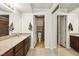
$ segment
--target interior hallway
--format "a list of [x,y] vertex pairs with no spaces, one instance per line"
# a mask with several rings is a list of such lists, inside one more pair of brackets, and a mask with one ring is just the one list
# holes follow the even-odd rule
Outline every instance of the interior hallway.
[[37,42],[35,48],[45,48],[43,39],[40,43],[37,39]]
[[69,49],[61,47],[60,48],[50,49],[42,48],[38,48],[30,49],[27,55],[28,56],[79,56],[79,53],[72,49],[71,48]]

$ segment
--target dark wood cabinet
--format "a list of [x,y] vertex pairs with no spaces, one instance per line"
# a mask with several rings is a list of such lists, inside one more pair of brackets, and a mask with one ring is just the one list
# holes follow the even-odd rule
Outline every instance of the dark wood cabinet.
[[0,38],[2,36],[9,35],[9,29],[8,31],[9,25],[8,27],[9,23],[9,22],[4,20],[0,20]]
[[21,42],[14,47],[14,50],[15,56],[23,56],[24,54],[24,41]]
[[24,55],[26,55],[30,47],[30,41],[31,43],[30,38],[29,36],[28,38],[26,38],[24,42],[25,44],[24,52],[25,50]]
[[70,36],[70,47],[79,52],[79,37],[75,36]]
[[14,47],[15,53],[17,53],[20,49],[24,47],[24,43],[23,42],[25,41],[23,41],[21,42]]
[[11,49],[2,55],[3,56],[14,56],[14,53],[13,48]]
[[28,51],[29,51],[30,47],[30,43],[31,45],[30,40],[31,40],[30,36],[26,38],[15,46],[11,49],[2,55],[3,56],[26,56]]
[[23,56],[24,54],[24,47],[20,49],[19,48],[18,52],[15,53],[15,56]]

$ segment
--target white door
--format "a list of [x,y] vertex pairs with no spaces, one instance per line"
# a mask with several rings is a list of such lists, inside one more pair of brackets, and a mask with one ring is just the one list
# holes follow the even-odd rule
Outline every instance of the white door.
[[66,46],[66,16],[60,16],[60,45],[64,46],[65,48]]
[[33,18],[33,22],[32,33],[33,37],[32,35],[33,39],[32,42],[33,46],[32,44],[33,48],[34,48],[36,44],[37,40],[37,35],[36,24],[36,19],[34,15]]

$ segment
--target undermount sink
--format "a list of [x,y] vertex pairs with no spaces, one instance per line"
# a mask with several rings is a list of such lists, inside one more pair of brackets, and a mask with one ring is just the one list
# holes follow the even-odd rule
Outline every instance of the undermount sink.
[[19,37],[15,35],[6,35],[8,36],[4,36],[0,37],[0,41],[2,41],[8,39],[15,37]]

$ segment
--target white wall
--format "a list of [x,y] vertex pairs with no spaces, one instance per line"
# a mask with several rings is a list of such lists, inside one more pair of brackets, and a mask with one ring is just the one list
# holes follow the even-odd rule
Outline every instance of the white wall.
[[13,21],[14,29],[12,32],[10,31],[9,30],[9,35],[11,35],[11,33],[20,33],[22,32],[21,28],[22,30],[21,26],[22,28],[21,24],[21,20],[22,18],[20,13],[15,9],[13,14],[13,12],[7,12],[0,10],[0,15],[9,15],[9,27]]
[[9,15],[9,13],[4,11],[0,10],[0,15]]
[[57,47],[57,22],[56,15],[54,13],[53,16],[50,12],[48,15],[47,13],[45,19],[46,17],[45,21],[46,19],[45,24],[45,32],[46,30],[45,35],[45,40],[46,38],[45,42],[47,42],[45,44],[46,48],[51,48],[52,49]]
[[[67,15],[67,19],[65,20],[67,20],[67,24],[66,28],[67,32],[66,37],[66,47],[69,48],[70,48],[70,33],[78,33],[79,29],[79,24],[78,26],[79,19],[79,15],[74,13],[69,13],[71,14],[66,13],[64,14],[59,14],[62,15]],[[73,27],[73,31],[69,32],[68,27],[68,26],[71,21]]]
[[28,30],[29,26],[29,23],[32,23],[33,25],[33,17],[32,13],[25,13],[27,14],[22,14],[22,25],[21,23],[22,27],[22,33],[30,33],[29,28]]
[[[45,47],[47,48],[51,48],[51,41],[53,38],[52,33],[51,29],[52,31],[52,15],[50,13],[46,13],[48,14],[45,14]],[[52,43],[53,43],[53,42],[52,41]],[[52,45],[52,47],[53,47],[53,46]]]
[[[14,31],[13,29],[12,33],[21,33],[22,31],[22,27],[21,29],[22,25],[21,26],[22,19],[21,21],[22,18],[20,13],[16,10],[15,13],[10,13],[9,16],[9,27],[13,21]],[[11,31],[8,33],[11,34]]]
[[46,12],[34,13],[34,15],[44,15],[45,16],[44,20],[45,18],[45,34],[44,32],[45,38],[45,48],[51,48],[51,49],[56,47],[56,26],[55,28],[56,24],[56,19],[54,18],[55,16],[51,14],[51,12],[49,10]]
[[[33,20],[34,20],[33,15],[44,15],[45,17],[45,47],[48,48],[56,48],[57,46],[57,21],[56,17],[57,19],[56,14],[54,14],[52,15],[51,13],[57,5],[56,3],[54,6],[53,4],[53,6],[50,10],[48,9],[47,11],[34,13],[28,13],[20,14],[16,9],[15,13],[11,13],[10,16],[9,22],[10,20],[9,25],[13,22],[14,26],[15,29],[14,29],[13,33],[31,33],[32,37],[31,44],[32,49],[33,48],[35,44],[35,32]],[[28,29],[29,22],[31,22],[33,27],[33,30],[30,32]],[[11,35],[11,32],[10,33]]]
[[32,43],[32,48],[34,48],[37,42],[37,32],[36,28],[37,30],[36,26],[37,28],[36,23],[36,19],[34,15],[33,16],[33,26],[32,35],[32,39],[33,45]]
[[[13,13],[9,12],[11,13],[0,10],[0,15],[9,15],[9,27],[13,21],[14,28],[15,28],[12,33],[21,33],[21,15],[15,8],[15,13]],[[9,31],[10,36],[11,35],[11,31]]]
[[[70,48],[70,33],[79,33],[79,23],[78,25],[79,21],[79,15],[78,14],[70,13],[72,14],[68,14],[67,17],[67,37],[66,44],[67,42],[66,47],[69,48]],[[68,28],[70,21],[73,27],[73,31],[69,31]]]
[[[66,43],[66,47],[69,48],[70,48],[70,33],[79,33],[79,23],[78,25],[79,21],[79,8],[78,8],[74,10],[69,13],[63,12],[62,12],[58,15],[67,15],[67,25],[66,30],[67,28],[67,33],[66,36],[67,36],[66,39],[67,37]],[[68,26],[70,22],[72,23],[73,27],[73,31],[69,32],[68,27]]]
[[[26,26],[27,34],[29,32],[28,27],[27,29],[29,22],[28,20],[31,20],[33,22],[34,18],[33,19],[33,15],[44,15],[45,17],[45,48],[52,48],[50,49],[58,47],[57,46],[57,14],[55,13],[56,14],[51,14],[51,12],[55,9],[52,10],[53,7],[54,9],[57,5],[56,3],[54,6],[54,7],[53,6],[50,11],[48,8],[48,10],[43,12],[31,13],[34,14],[30,16],[30,15],[26,13],[23,15],[22,16],[24,17],[21,17],[27,21],[26,24],[27,22],[27,28]],[[32,32],[32,39],[31,43],[32,47],[33,49],[33,46],[36,44],[34,43],[36,39],[34,38],[35,36],[35,28]],[[25,33],[25,30],[21,31],[23,32],[24,31]],[[33,26],[35,26],[34,23],[33,24]],[[24,26],[23,28],[25,28]]]
[[[53,26],[49,29],[51,29],[51,42],[50,40],[51,43],[50,44],[51,48],[57,48],[57,16],[59,13],[59,8],[56,12],[51,15],[52,16],[51,21],[51,26]],[[53,11],[55,9],[58,4],[54,4],[54,6],[52,6],[51,11]]]
[[[52,15],[52,29],[51,30],[52,34],[52,38],[51,45],[53,45],[53,48],[57,48],[57,14],[56,13]],[[53,43],[52,44],[52,42],[53,42]]]
[[[33,31],[35,30],[33,29],[33,31],[30,32],[28,29],[28,26],[30,21],[32,23],[32,26],[34,26],[33,22],[34,18],[33,18],[33,15],[44,15],[45,16],[45,46],[46,48],[56,48],[56,44],[58,44],[56,43],[57,42],[57,28],[56,25],[57,25],[56,15],[54,14],[53,15],[51,13],[57,5],[57,4],[54,5],[54,7],[51,8],[50,10],[49,9],[47,11],[44,11],[44,12],[37,12],[37,13],[25,13],[25,14],[21,14],[16,9],[15,13],[11,13],[9,14],[10,15],[10,19],[9,19],[9,26],[13,21],[14,27],[15,28],[14,30],[13,33],[31,33],[32,36],[31,47],[33,48],[35,44],[35,33]],[[11,31],[10,34],[11,34]],[[5,14],[5,13],[4,13]],[[34,27],[33,27],[34,28]]]
[[[79,8],[77,8],[75,9],[68,14],[67,21],[67,41],[66,39],[67,45],[66,43],[67,48],[70,48],[70,33],[79,33]],[[70,22],[72,23],[73,27],[73,31],[69,32],[68,30],[68,26]]]
[[30,37],[32,38],[31,41],[31,46],[33,46],[33,41],[32,43],[33,36],[33,32],[28,29],[29,27],[29,23],[31,23],[33,27],[33,15],[29,13],[25,13],[27,14],[22,14],[22,24],[21,22],[22,28],[22,33],[31,33],[32,36]]
[[77,14],[69,14],[68,17],[67,21],[68,19],[68,24],[67,22],[68,26],[70,22],[71,23],[73,27],[73,31],[70,32],[73,33],[78,33],[78,25],[79,15]]
[[[75,14],[76,14],[78,19],[79,19],[78,16],[79,18],[79,7],[77,8],[70,12],[70,13]],[[79,24],[78,25],[78,33],[79,31]],[[79,20],[77,21],[79,22]]]
[[[32,13],[23,13],[22,16],[22,33],[31,33],[31,48],[35,48],[34,47],[36,43],[36,29],[35,18]],[[29,28],[28,30],[30,22],[32,25],[32,31],[29,31]]]
[[[28,28],[27,28],[30,21],[31,19],[32,24],[34,19],[33,16],[33,15],[37,15],[44,15],[45,17],[45,48],[52,48],[50,49],[58,47],[56,46],[57,44],[57,29],[56,31],[57,27],[57,22],[55,13],[54,15],[53,15],[49,12],[45,12],[47,13],[33,13],[33,14],[32,16],[32,14],[26,14],[28,13],[21,15],[23,16],[22,19],[23,20],[23,19],[27,21],[23,21],[26,22],[28,24],[24,27],[22,28],[27,30],[28,31],[23,30],[22,32],[24,32],[29,33],[29,32]],[[35,28],[32,33],[31,31],[32,35],[32,39],[31,43],[32,47],[32,49],[35,44],[36,43],[34,43],[36,39],[35,36],[34,32],[35,34]],[[35,25],[33,24],[33,29]],[[22,24],[23,24],[23,23],[22,22]]]
[[[46,48],[50,48],[51,42],[50,44],[51,40],[52,39],[53,39],[51,35],[52,32],[51,31],[52,18],[52,15],[49,13],[39,13],[29,14],[25,13],[27,14],[23,14],[22,17],[23,22],[22,25],[24,25],[23,27],[22,33],[26,33],[24,32],[29,33],[28,26],[29,22],[31,21],[33,24],[32,23],[33,29],[31,33],[32,35],[32,39],[31,44],[33,49],[33,45],[34,47],[36,40],[35,42],[36,38],[34,37],[36,37],[35,33],[36,34],[35,30],[36,32],[35,27],[35,20],[34,22],[35,18],[32,16],[37,15],[45,15],[45,44]],[[24,24],[26,23],[26,26]],[[53,47],[53,46],[52,45],[52,47]]]

